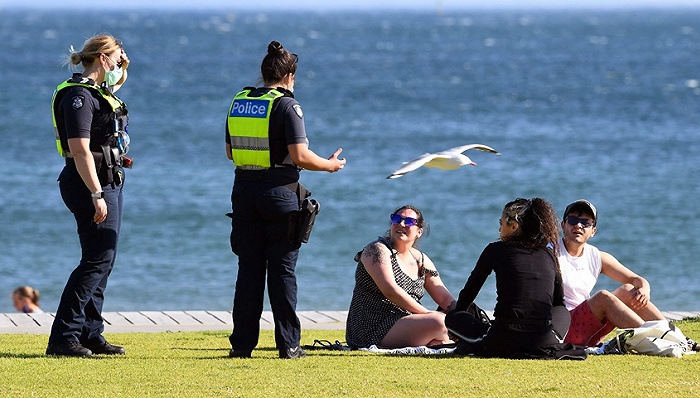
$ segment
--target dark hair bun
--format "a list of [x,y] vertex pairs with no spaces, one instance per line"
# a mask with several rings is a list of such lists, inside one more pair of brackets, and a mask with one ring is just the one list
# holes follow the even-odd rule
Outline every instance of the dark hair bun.
[[272,41],[268,46],[268,54],[271,55],[275,56],[280,55],[284,52],[284,49],[280,42],[274,41]]

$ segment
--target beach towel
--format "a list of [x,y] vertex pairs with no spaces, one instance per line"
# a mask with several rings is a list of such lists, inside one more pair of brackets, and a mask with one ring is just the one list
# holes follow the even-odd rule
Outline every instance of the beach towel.
[[452,354],[455,349],[455,344],[448,344],[437,346],[427,346],[407,347],[391,349],[384,349],[378,348],[375,344],[369,347],[359,348],[353,348],[337,340],[334,342],[327,340],[318,340],[314,340],[314,345],[306,345],[302,348],[309,350],[323,350],[346,351],[354,350],[379,354],[394,355],[441,355]]
[[433,348],[428,346],[402,347],[404,348],[384,349],[379,348],[375,345],[365,348],[359,348],[358,350],[366,352],[389,355],[448,355],[453,354],[455,347],[453,346],[446,346]]

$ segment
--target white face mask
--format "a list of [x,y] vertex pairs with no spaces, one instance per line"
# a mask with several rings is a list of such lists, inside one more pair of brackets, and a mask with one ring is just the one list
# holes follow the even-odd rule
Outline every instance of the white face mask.
[[[105,82],[110,86],[114,86],[120,81],[123,76],[123,69],[116,64],[114,64],[114,70],[105,70]],[[114,63],[114,61],[110,58],[105,55],[110,61],[110,62]]]

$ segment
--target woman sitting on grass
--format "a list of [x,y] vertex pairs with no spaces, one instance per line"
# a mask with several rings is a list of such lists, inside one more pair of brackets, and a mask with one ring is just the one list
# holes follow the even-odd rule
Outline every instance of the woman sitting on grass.
[[443,283],[432,261],[414,246],[423,233],[425,224],[421,211],[412,206],[406,205],[396,210],[391,216],[391,227],[388,236],[381,237],[367,245],[355,258],[358,263],[355,275],[356,283],[347,319],[346,334],[346,341],[352,348],[375,346],[382,348],[394,348],[451,343],[444,324],[445,313],[429,310],[419,303],[426,290],[437,304],[448,309],[455,305],[455,300]]
[[[564,306],[562,280],[556,257],[553,250],[558,240],[558,221],[555,211],[549,203],[539,198],[527,199],[519,198],[505,205],[499,221],[500,240],[489,244],[483,251],[459,296],[455,311],[447,315],[446,324],[451,333],[459,338],[455,353],[492,357],[519,358],[542,358],[563,356],[562,350],[574,347],[562,343],[570,322],[568,312]],[[494,313],[495,318],[490,328],[466,312],[493,270],[496,276],[497,300]],[[577,350],[568,354],[585,358],[584,350]]]

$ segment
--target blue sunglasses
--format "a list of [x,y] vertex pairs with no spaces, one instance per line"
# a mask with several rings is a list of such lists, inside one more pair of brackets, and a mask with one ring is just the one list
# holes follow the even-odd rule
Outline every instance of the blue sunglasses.
[[403,221],[405,226],[408,227],[414,226],[418,225],[418,221],[416,218],[410,217],[402,217],[399,215],[394,213],[390,215],[390,217],[392,224],[398,224],[402,222],[400,221]]

